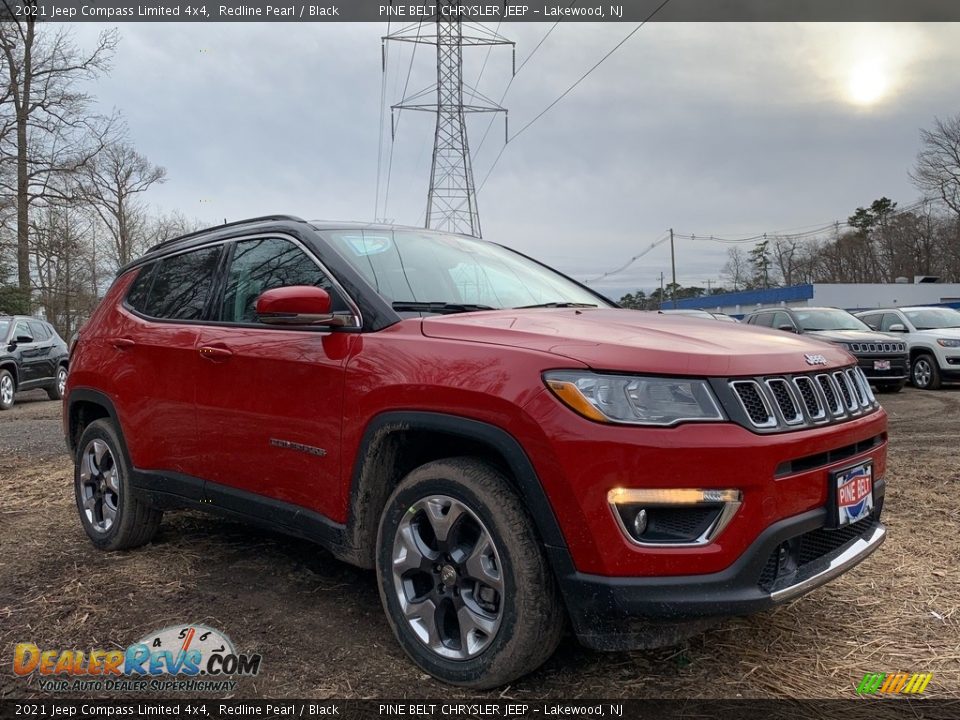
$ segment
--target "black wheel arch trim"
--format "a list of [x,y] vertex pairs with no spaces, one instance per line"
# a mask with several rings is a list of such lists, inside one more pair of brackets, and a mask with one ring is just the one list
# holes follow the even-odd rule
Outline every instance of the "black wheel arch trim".
[[377,444],[394,432],[416,430],[440,433],[479,443],[486,446],[503,458],[544,545],[554,549],[547,556],[568,555],[566,543],[558,522],[535,469],[521,445],[511,434],[500,428],[485,422],[450,414],[428,411],[386,411],[376,416],[367,424],[357,453],[351,477],[347,531],[347,545],[356,552],[351,561],[365,567],[370,565],[373,555],[377,527],[383,505],[393,488],[378,488],[372,485],[374,479],[365,477],[365,473]]

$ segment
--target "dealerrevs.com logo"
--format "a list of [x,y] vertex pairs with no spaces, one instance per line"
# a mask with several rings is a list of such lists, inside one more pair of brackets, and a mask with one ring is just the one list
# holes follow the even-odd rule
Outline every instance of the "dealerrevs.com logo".
[[259,674],[262,658],[260,654],[238,653],[227,635],[205,625],[193,624],[184,626],[171,626],[150,634],[123,650],[42,649],[33,643],[21,643],[15,646],[13,668],[15,674],[22,677],[38,676],[39,689],[46,691],[110,691],[133,692],[149,691],[210,692],[231,692],[239,684],[235,677],[250,677]]

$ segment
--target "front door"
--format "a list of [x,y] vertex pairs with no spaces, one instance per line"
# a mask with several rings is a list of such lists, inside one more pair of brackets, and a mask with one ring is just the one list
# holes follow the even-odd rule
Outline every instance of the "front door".
[[[198,433],[204,448],[201,474],[206,480],[241,492],[240,503],[252,499],[247,493],[309,508],[329,517],[336,516],[339,504],[340,440],[345,362],[356,334],[322,328],[286,328],[259,323],[255,313],[256,298],[267,289],[296,285],[316,285],[330,292],[334,310],[347,308],[345,300],[313,257],[300,245],[282,236],[243,239],[232,244],[219,306],[210,324],[201,330],[197,350],[196,398]],[[208,488],[212,495],[219,489],[212,486]]]

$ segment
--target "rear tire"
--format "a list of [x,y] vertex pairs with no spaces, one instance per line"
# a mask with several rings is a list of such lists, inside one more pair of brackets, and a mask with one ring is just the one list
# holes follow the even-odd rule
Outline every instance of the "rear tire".
[[93,544],[99,549],[108,551],[131,549],[148,543],[155,535],[162,518],[162,512],[152,508],[136,497],[130,482],[130,470],[123,452],[123,446],[113,425],[109,420],[98,420],[89,424],[84,430],[77,446],[74,481],[76,502],[82,526]]
[[61,400],[63,397],[65,389],[67,377],[67,368],[62,365],[58,367],[56,377],[53,385],[47,388],[47,392],[49,400]]
[[471,458],[454,458],[428,463],[408,474],[390,496],[382,513],[377,540],[377,570],[381,599],[389,622],[401,647],[417,666],[441,681],[478,690],[503,685],[539,667],[556,649],[564,628],[564,612],[557,585],[530,517],[506,478],[490,465]]
[[916,388],[926,390],[935,390],[940,388],[941,382],[941,378],[939,368],[936,360],[930,353],[921,353],[914,360],[911,366],[911,381]]
[[0,411],[10,409],[14,404],[14,398],[16,390],[16,384],[12,374],[7,370],[0,370]]

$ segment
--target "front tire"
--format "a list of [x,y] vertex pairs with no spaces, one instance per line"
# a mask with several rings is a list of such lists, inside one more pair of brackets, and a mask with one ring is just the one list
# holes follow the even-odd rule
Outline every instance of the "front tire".
[[130,471],[123,452],[123,446],[112,423],[107,420],[97,420],[86,427],[80,438],[75,459],[75,495],[82,526],[93,544],[99,549],[109,551],[130,549],[146,544],[154,537],[162,517],[162,512],[151,508],[136,497],[130,482]]
[[938,390],[941,384],[941,379],[938,365],[934,357],[928,353],[922,353],[915,358],[911,367],[911,380],[914,386],[919,389],[930,390]]
[[528,513],[504,476],[493,467],[472,458],[456,458],[427,463],[405,477],[388,500],[381,517],[377,541],[377,570],[381,599],[389,622],[400,645],[416,665],[438,679],[451,684],[480,689],[500,686],[539,667],[554,652],[564,629],[564,614],[557,586]]
[[9,410],[14,404],[14,399],[16,388],[16,384],[12,375],[9,370],[0,370],[0,410]]

